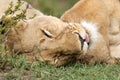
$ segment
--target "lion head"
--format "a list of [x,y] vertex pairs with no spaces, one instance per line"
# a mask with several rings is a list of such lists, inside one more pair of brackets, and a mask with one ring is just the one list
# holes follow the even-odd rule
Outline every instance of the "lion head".
[[65,64],[74,59],[76,55],[80,55],[82,53],[80,52],[85,53],[88,47],[88,42],[87,35],[86,31],[82,28],[80,24],[74,23],[66,23],[55,17],[49,16],[38,16],[36,18],[24,21],[20,21],[16,26],[12,28],[11,33],[9,33],[6,44],[10,49],[11,50],[15,52],[19,52],[28,56],[29,56],[29,59],[36,57],[38,59],[42,61],[46,61],[51,64],[53,64],[57,66]]

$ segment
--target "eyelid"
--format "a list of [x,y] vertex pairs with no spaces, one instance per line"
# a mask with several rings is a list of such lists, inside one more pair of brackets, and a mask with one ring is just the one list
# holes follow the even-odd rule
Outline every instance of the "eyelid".
[[49,38],[53,38],[53,36],[49,31],[45,30],[42,30],[41,28],[42,33]]

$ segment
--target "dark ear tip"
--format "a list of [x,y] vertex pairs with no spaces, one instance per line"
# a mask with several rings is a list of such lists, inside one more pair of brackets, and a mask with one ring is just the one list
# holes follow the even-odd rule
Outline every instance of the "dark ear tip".
[[2,20],[0,18],[0,26],[2,24]]
[[[2,23],[4,22],[0,19],[0,26],[1,24],[0,28],[1,26],[2,28],[6,25]],[[4,34],[5,32],[5,30],[3,30],[2,29],[1,34]]]
[[0,25],[3,25],[1,26],[0,27],[4,27],[5,23],[4,25],[3,22],[0,18]]

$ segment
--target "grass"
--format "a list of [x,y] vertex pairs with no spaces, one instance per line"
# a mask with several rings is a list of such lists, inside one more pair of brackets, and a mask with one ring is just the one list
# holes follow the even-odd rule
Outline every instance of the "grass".
[[57,68],[57,67],[36,61],[35,63],[31,64],[27,63],[27,61],[22,58],[20,58],[16,60],[13,65],[12,68],[6,71],[2,71],[1,80],[5,79],[8,80],[27,80],[25,79],[32,80],[120,80],[120,64],[114,65],[103,65],[99,64],[93,65],[79,64],[81,63],[75,64],[70,64],[65,67],[62,66]]
[[[0,55],[0,80],[120,80],[120,64],[112,65],[103,65],[99,64],[93,65],[79,64],[81,63],[72,64],[72,63],[64,67],[65,66],[57,67],[53,66],[48,64],[37,61],[31,64],[27,62],[27,60],[23,57],[25,56],[10,56],[2,57],[1,53]],[[46,14],[55,16],[60,17],[64,11],[70,8],[77,0],[50,0],[52,1],[44,0],[26,0],[31,3],[32,3],[32,5],[38,9],[39,9],[44,13]],[[60,2],[58,4],[58,1],[62,1]],[[1,48],[0,48],[1,51],[3,49]]]

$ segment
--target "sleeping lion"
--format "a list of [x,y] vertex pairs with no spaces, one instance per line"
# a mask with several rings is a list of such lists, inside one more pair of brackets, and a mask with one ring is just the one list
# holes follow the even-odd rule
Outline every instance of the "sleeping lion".
[[89,46],[89,47],[86,54],[85,54],[81,57],[79,57],[80,60],[91,63],[102,62],[111,63],[115,63],[115,59],[111,57],[120,58],[120,4],[119,0],[80,0],[70,9],[63,14],[61,18],[64,22],[69,22],[78,23],[85,29],[89,36],[90,41]]
[[[14,53],[18,53],[21,55],[25,56],[28,60],[32,62],[36,60],[35,59],[42,61],[49,62],[47,63],[52,64],[56,66],[64,65],[70,62],[75,61],[77,56],[81,55],[81,53],[86,53],[86,51],[88,47],[89,40],[88,35],[84,29],[79,24],[75,23],[67,23],[55,17],[43,15],[41,12],[29,6],[27,10],[27,15],[26,13],[27,20],[22,20],[18,22],[16,26],[13,26],[7,37],[6,44],[6,45],[10,50],[10,51]],[[7,8],[9,4],[10,1],[14,1],[12,2],[16,4],[17,0],[3,0],[0,4],[1,5],[0,10],[0,16],[2,16]],[[21,5],[21,9],[25,9],[27,3],[25,1],[25,3],[22,7]],[[28,19],[34,15],[35,14],[37,14],[37,16],[31,19]],[[16,14],[14,15],[19,14],[19,10]],[[84,45],[83,43],[84,41]]]
[[[76,23],[78,21],[68,21],[71,23],[64,22],[59,19],[55,17],[43,15],[42,13],[38,11],[38,16],[34,17],[36,18],[26,20],[24,21],[21,20],[17,25],[13,27],[7,38],[6,43],[6,44],[10,49],[12,51],[16,53],[17,52],[27,57],[28,60],[33,61],[36,59],[41,61],[45,61],[56,66],[64,65],[68,63],[73,61],[80,60],[83,62],[87,62],[87,61],[92,63],[97,62],[114,63],[115,61],[112,57],[111,59],[109,48],[109,41],[107,37],[110,37],[105,33],[108,33],[104,31],[107,31],[107,27],[103,27],[106,26],[108,26],[109,22],[109,18],[107,21],[107,14],[102,16],[103,22],[98,19],[94,20],[96,19],[91,18],[90,23],[84,20],[81,21],[77,20],[82,24]],[[94,25],[92,21],[100,21],[102,25],[100,26],[97,25],[101,25],[100,24],[96,22]],[[91,27],[88,26],[94,26],[91,32]],[[28,12],[26,15],[32,14]],[[107,11],[103,9],[103,12],[104,11],[106,12]],[[69,20],[70,16],[69,18],[65,18]],[[33,12],[34,15],[34,10],[32,10]],[[71,19],[74,20],[74,19],[75,18]],[[82,26],[86,25],[85,26],[85,27]],[[102,12],[102,9],[100,9],[101,10]],[[100,13],[103,14],[105,13]],[[40,13],[40,17],[39,15]],[[99,42],[98,40],[99,38]]]
[[[11,50],[15,52],[18,52],[26,56],[29,60],[34,61],[34,59],[47,62],[56,66],[64,65],[68,63],[69,62],[75,61],[77,56],[81,55],[81,53],[86,52],[86,51],[88,47],[88,41],[87,39],[83,40],[84,36],[88,35],[87,34],[85,31],[79,24],[75,23],[66,23],[55,17],[49,16],[39,16],[32,19],[24,21],[20,21],[14,28],[13,27],[11,33],[9,33],[6,44],[10,49]],[[81,41],[84,41],[85,43],[86,44],[82,44]]]

